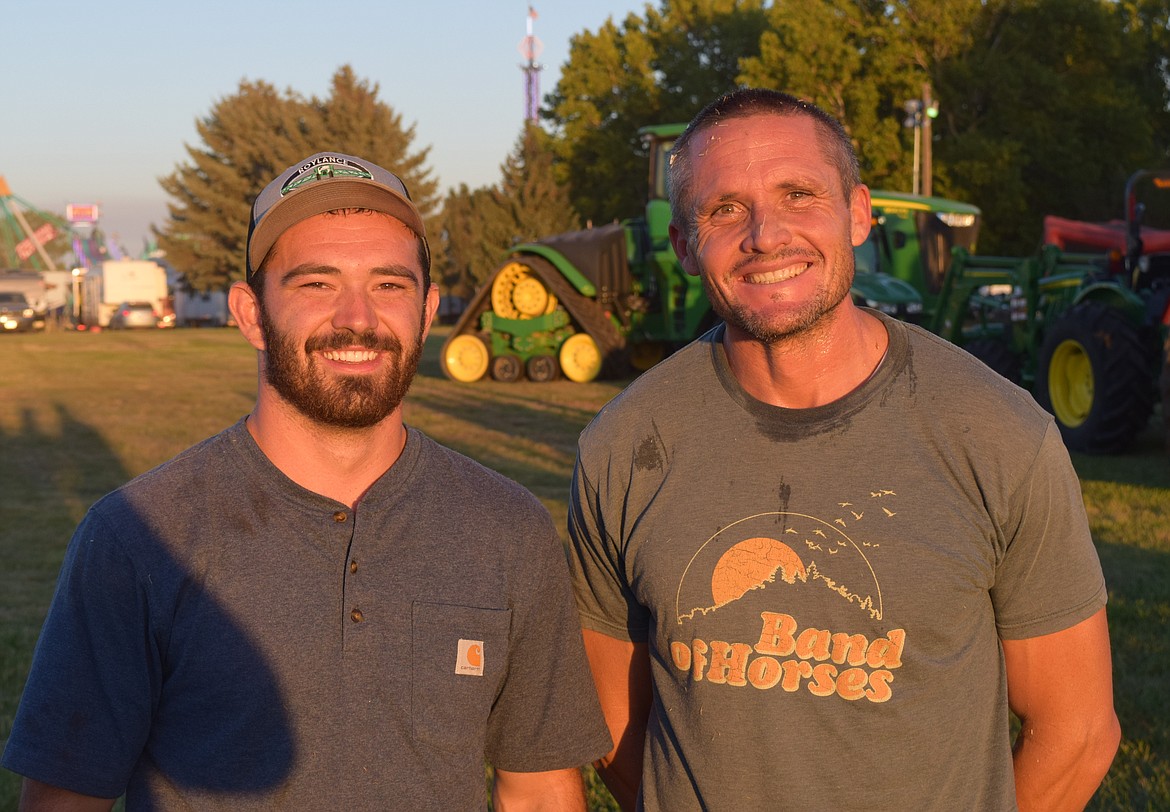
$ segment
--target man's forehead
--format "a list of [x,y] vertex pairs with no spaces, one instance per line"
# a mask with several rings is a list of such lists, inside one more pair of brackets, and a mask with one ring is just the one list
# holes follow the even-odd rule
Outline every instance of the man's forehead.
[[424,272],[419,260],[420,240],[410,227],[391,215],[368,210],[338,211],[315,215],[292,225],[278,236],[269,255],[267,266],[285,266],[316,265],[324,269],[335,265],[330,260],[341,251],[359,251],[368,258],[363,262],[370,268],[389,267],[405,267],[420,278]]
[[815,123],[809,116],[800,114],[783,114],[771,112],[760,112],[712,122],[701,127],[695,132],[691,142],[692,154],[699,156],[711,148],[738,142],[748,138],[768,140],[770,136],[778,142],[784,142],[795,137],[817,136]]
[[687,157],[692,167],[692,177],[697,180],[716,178],[729,173],[754,175],[759,173],[780,171],[815,174],[833,169],[817,134],[800,126],[793,128],[785,117],[771,116],[764,120],[759,117],[753,122],[745,124],[738,119],[698,131]]
[[327,212],[311,216],[292,225],[278,236],[273,248],[294,245],[308,249],[334,241],[341,242],[360,242],[396,244],[416,246],[419,238],[409,226],[391,215],[369,210]]

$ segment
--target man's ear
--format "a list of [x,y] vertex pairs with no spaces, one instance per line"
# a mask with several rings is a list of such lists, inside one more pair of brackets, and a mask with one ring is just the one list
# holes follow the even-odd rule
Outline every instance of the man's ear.
[[247,283],[238,281],[232,284],[229,290],[228,300],[229,308],[240,331],[252,346],[261,352],[266,349],[261,326],[261,314],[256,292]]
[[698,266],[694,262],[694,258],[690,252],[688,240],[684,231],[673,221],[668,226],[669,238],[675,253],[679,260],[685,272],[693,276],[699,276]]
[[870,191],[864,184],[858,184],[853,190],[849,201],[850,211],[850,219],[851,241],[853,246],[858,247],[866,241],[872,227],[872,207]]

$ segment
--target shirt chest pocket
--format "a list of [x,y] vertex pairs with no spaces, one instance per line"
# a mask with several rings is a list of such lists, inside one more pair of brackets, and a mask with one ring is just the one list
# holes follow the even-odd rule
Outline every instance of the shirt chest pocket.
[[413,733],[415,740],[448,751],[466,750],[471,741],[484,741],[488,717],[501,685],[508,657],[508,636],[511,618],[511,610],[479,608],[447,604],[416,602],[412,605],[412,665],[411,698]]

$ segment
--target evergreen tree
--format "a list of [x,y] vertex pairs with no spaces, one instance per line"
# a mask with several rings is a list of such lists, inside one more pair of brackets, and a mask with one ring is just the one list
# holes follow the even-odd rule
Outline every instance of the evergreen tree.
[[193,290],[223,289],[234,279],[243,279],[245,246],[252,201],[269,181],[287,166],[315,152],[332,150],[359,155],[401,175],[424,216],[436,207],[436,185],[425,165],[428,149],[412,153],[413,127],[403,128],[401,116],[377,99],[378,87],[358,80],[346,65],[333,76],[330,97],[306,99],[291,90],[281,94],[269,83],[242,81],[236,94],[219,100],[208,115],[195,123],[202,145],[186,147],[190,162],[178,166],[173,174],[159,180],[169,198],[169,220],[155,233],[169,260]]
[[507,224],[497,222],[503,213],[496,201],[493,187],[481,187],[471,191],[465,183],[458,188],[450,190],[443,203],[441,245],[443,255],[439,283],[444,292],[469,299],[498,267],[504,248],[511,243],[499,236],[509,231]]
[[468,297],[491,277],[512,245],[579,228],[579,220],[569,201],[567,189],[555,179],[554,157],[548,146],[548,136],[537,126],[527,122],[512,152],[501,166],[500,184],[471,190],[465,184],[449,193],[444,203],[441,247],[444,253],[442,283],[453,294]]
[[503,221],[512,225],[510,238],[506,246],[580,228],[579,219],[570,201],[567,188],[555,180],[553,152],[549,149],[549,136],[533,123],[526,123],[512,152],[501,167],[501,183],[492,196],[505,214]]

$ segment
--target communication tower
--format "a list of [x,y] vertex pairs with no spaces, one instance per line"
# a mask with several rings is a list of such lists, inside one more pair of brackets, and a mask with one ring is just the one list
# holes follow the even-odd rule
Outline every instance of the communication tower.
[[520,67],[525,77],[525,120],[537,122],[540,99],[539,73],[544,67],[536,61],[542,51],[543,46],[539,39],[533,34],[533,22],[538,15],[530,4],[526,20],[526,35],[517,48],[526,62]]

